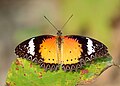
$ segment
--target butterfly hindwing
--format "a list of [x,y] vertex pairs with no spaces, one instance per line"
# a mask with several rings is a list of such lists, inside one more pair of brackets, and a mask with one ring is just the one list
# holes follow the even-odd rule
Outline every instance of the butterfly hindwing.
[[25,58],[32,61],[37,63],[41,65],[40,66],[46,70],[48,70],[48,69],[52,71],[55,70],[57,70],[59,68],[58,65],[57,51],[56,48],[57,50],[56,46],[57,48],[56,41],[56,36],[48,35],[41,35],[43,36],[39,36],[31,38],[23,42],[16,47],[15,51],[16,55],[18,55],[20,57]]
[[94,39],[87,37],[75,35],[67,35],[69,36],[64,36],[63,45],[63,57],[62,57],[64,62],[63,62],[62,66],[63,70],[67,71],[71,71],[80,69],[82,66],[86,64],[86,62],[92,61],[96,58],[98,57],[102,57],[108,54],[107,47],[102,43]]

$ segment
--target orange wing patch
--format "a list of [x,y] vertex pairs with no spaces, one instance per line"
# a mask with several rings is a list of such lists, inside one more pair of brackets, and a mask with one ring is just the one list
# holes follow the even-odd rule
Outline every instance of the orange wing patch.
[[54,63],[54,64],[58,63],[57,52],[56,38],[57,37],[51,37],[53,38],[49,38],[42,41],[44,42],[41,44],[40,43],[40,48],[39,53],[41,53],[42,58],[43,58],[45,63],[50,63],[50,64]]
[[83,53],[82,47],[81,49],[82,45],[80,44],[79,44],[77,39],[67,38],[69,37],[64,37],[63,43],[62,46],[62,51],[61,58],[62,64],[74,64],[79,62],[78,59],[78,57],[79,59],[82,51]]
[[79,59],[82,51],[83,53],[82,47],[81,49],[82,45],[78,43],[78,40],[66,37],[62,37],[63,41],[63,43],[61,45],[61,53],[60,52],[59,54],[61,54],[61,57],[59,59],[58,55],[58,51],[58,47],[56,43],[57,43],[56,37],[51,37],[53,38],[49,38],[42,41],[44,42],[41,44],[40,43],[40,48],[39,53],[41,53],[42,59],[43,57],[45,63],[49,63],[52,64],[52,63],[56,64],[60,64],[60,62],[63,64],[74,64],[79,62],[78,59],[78,57]]

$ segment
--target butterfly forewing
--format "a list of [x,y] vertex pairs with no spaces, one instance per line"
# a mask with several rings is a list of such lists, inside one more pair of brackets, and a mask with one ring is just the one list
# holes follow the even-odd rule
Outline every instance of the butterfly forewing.
[[15,51],[16,55],[20,56],[18,57],[27,58],[25,59],[30,60],[37,63],[43,68],[46,70],[48,70],[48,69],[52,71],[55,70],[59,69],[58,68],[58,64],[57,49],[56,40],[56,36],[48,35],[41,35],[43,36],[39,36],[31,38],[23,42],[16,47]]
[[[76,67],[76,66],[79,62],[79,60],[78,60],[81,56],[82,51],[83,53],[82,46],[78,41],[78,40],[71,38],[67,36],[65,36],[63,40],[62,47],[62,52],[61,56],[62,64],[62,69],[65,71],[70,71],[78,69]],[[78,65],[79,67],[81,66],[79,65]]]
[[63,42],[62,46],[63,44],[63,52],[61,56],[63,57],[61,57],[62,59],[62,66],[63,70],[67,71],[71,71],[80,69],[83,65],[86,65],[86,63],[92,61],[97,58],[100,57],[102,57],[108,54],[107,47],[105,45],[98,41],[94,39],[87,37],[75,35],[67,35],[69,36],[64,36]]

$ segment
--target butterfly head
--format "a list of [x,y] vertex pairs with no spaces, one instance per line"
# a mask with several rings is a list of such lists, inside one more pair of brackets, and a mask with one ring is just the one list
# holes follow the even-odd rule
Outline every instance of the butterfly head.
[[62,31],[60,30],[58,30],[57,35],[57,36],[61,36],[62,35]]

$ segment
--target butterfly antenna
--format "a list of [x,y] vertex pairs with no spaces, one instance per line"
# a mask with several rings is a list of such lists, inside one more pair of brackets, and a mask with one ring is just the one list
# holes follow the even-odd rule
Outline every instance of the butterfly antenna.
[[57,27],[54,25],[53,24],[45,15],[44,17],[54,28],[58,31]]
[[65,23],[62,27],[61,30],[62,30],[69,21],[73,16],[73,14],[72,14]]

